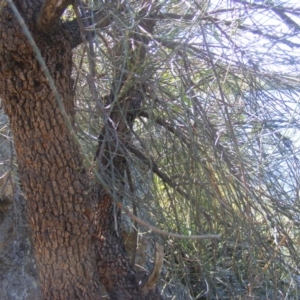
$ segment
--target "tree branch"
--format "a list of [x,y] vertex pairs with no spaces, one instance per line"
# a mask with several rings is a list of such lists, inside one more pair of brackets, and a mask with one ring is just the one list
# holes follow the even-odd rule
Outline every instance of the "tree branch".
[[37,18],[37,25],[38,29],[44,32],[51,32],[56,27],[58,23],[60,18],[65,10],[67,6],[74,3],[74,0],[59,0],[61,1],[53,0],[45,0]]
[[155,256],[154,265],[152,270],[150,274],[147,278],[145,282],[143,282],[142,287],[143,292],[144,290],[144,294],[146,294],[150,291],[148,290],[153,290],[156,288],[157,282],[159,278],[160,272],[162,268],[163,264],[164,256],[164,247],[160,244],[157,242],[156,241],[155,248]]
[[[259,28],[254,29],[248,26],[242,25],[238,25],[236,26],[234,22],[226,20],[219,19],[215,17],[207,16],[202,16],[199,20],[210,22],[216,25],[224,25],[228,26],[235,25],[238,30],[251,32],[253,34],[258,35],[270,40],[274,40],[278,43],[284,44],[290,47],[300,47],[300,44],[288,40],[283,36],[278,36],[270,34],[265,33]],[[196,14],[190,14],[182,15],[167,13],[169,14],[160,14],[155,18],[163,20],[173,19],[176,20],[192,21],[196,17]],[[299,31],[300,26],[296,23],[290,18],[281,10],[273,8],[269,8],[274,12],[285,22],[285,24],[289,27],[295,30]],[[162,45],[169,48],[174,47],[179,45],[180,43],[173,41],[167,41],[160,39],[156,38],[156,40],[162,43]],[[234,0],[238,2],[238,0]]]
[[[118,202],[116,206],[123,210],[131,219],[135,221],[142,226],[151,230],[154,232],[159,234],[163,236],[172,237],[182,239],[191,239],[195,240],[208,239],[220,239],[222,235],[216,234],[194,235],[183,235],[164,231],[145,222],[140,219],[134,215],[120,202]],[[94,235],[92,236],[98,239],[100,238]]]
[[286,13],[292,14],[298,16],[300,15],[300,8],[293,7],[289,7],[273,4],[270,2],[266,2],[262,4],[254,3],[252,1],[252,3],[242,0],[234,0],[234,2],[246,5],[247,5],[248,10],[250,8],[257,8],[267,10],[271,9],[272,10],[280,10],[281,12]]

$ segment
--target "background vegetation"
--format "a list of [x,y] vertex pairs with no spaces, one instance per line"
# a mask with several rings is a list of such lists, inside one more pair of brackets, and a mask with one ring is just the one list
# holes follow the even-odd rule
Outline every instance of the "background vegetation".
[[[173,277],[182,282],[192,299],[300,299],[300,278],[299,267],[300,219],[299,131],[300,47],[300,7],[297,1],[192,0],[184,1],[152,1],[158,12],[154,15],[145,11],[139,14],[151,1],[79,1],[88,15],[104,13],[109,21],[107,26],[101,28],[87,24],[85,43],[74,50],[74,82],[76,90],[76,130],[87,158],[93,162],[99,133],[111,107],[106,105],[106,99],[113,85],[118,95],[118,81],[125,73],[128,78],[125,89],[141,82],[146,86],[141,111],[131,130],[134,135],[123,151],[131,165],[126,187],[121,194],[117,184],[112,186],[115,197],[126,197],[128,209],[165,231],[188,235],[214,233],[222,235],[220,240],[196,240],[164,238],[165,254],[162,289],[174,284]],[[145,35],[148,40],[145,58],[130,68],[131,54],[131,34]],[[155,20],[154,33],[143,32],[141,20]],[[64,20],[72,19],[77,14],[71,9],[64,15]],[[145,228],[138,227],[139,232],[144,234]]]

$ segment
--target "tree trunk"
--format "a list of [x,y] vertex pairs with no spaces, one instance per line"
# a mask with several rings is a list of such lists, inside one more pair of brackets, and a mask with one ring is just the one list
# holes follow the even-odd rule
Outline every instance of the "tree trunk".
[[[114,228],[114,215],[112,199],[97,186],[91,187],[89,172],[85,170],[80,150],[72,135],[53,92],[31,46],[14,14],[6,1],[0,1],[0,95],[3,101],[5,112],[9,117],[14,139],[22,188],[26,196],[28,215],[38,271],[44,299],[100,299],[100,278],[112,299],[143,299],[147,297],[139,289],[133,270],[126,257],[120,232]],[[54,81],[67,115],[72,123],[74,115],[74,95],[71,76],[72,64],[72,53],[71,45],[79,43],[70,40],[69,28],[58,23],[51,27],[51,33],[45,33],[45,25],[42,18],[37,18],[43,4],[42,0],[22,0],[14,2],[21,13],[38,47]],[[47,11],[49,19],[53,17],[48,5],[42,8]],[[120,212],[118,212],[118,225],[120,220]],[[38,28],[38,23],[42,23],[43,27]]]
[[[29,218],[38,270],[45,299],[99,299],[99,286],[95,277],[95,255],[92,249],[90,234],[90,221],[84,213],[87,209],[88,201],[86,196],[88,188],[88,177],[84,169],[80,152],[65,122],[53,93],[29,43],[11,10],[7,6],[2,8],[0,26],[0,91],[5,111],[9,117],[14,138],[21,182],[23,190],[26,194]],[[71,48],[62,30],[57,29],[50,37],[36,30],[34,23],[34,16],[38,11],[41,1],[34,1],[34,5],[29,1],[22,1],[18,6],[39,48],[52,76],[67,113],[72,120],[73,114],[73,95],[71,78],[72,58]]]

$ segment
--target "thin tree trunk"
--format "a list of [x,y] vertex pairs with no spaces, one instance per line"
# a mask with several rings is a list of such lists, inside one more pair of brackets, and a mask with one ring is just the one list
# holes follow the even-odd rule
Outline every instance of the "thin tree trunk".
[[[99,167],[99,173],[108,178],[116,185],[114,190],[121,190],[124,185],[124,181],[126,165],[126,142],[131,138],[131,131],[134,121],[141,109],[141,106],[146,93],[146,87],[145,82],[136,82],[135,77],[136,73],[142,76],[145,69],[144,61],[146,56],[146,46],[149,41],[147,37],[133,33],[129,47],[128,61],[125,67],[127,73],[116,72],[115,76],[115,80],[108,98],[108,104],[113,105],[112,111],[99,136],[99,142],[96,154],[97,163]],[[96,250],[99,258],[98,269],[101,279],[105,286],[111,299],[121,300],[132,299],[148,299],[148,291],[143,292],[138,285],[135,275],[127,257],[126,257],[123,244],[120,212],[114,201],[108,194],[104,194],[100,203],[100,214],[108,216],[107,218],[99,218],[99,222],[96,227],[97,229]],[[147,32],[152,33],[155,24],[154,20],[140,24]],[[153,292],[150,299],[161,299],[161,296],[157,293]],[[146,9],[140,12],[141,16],[145,13]],[[120,192],[118,199],[122,200],[122,196]]]

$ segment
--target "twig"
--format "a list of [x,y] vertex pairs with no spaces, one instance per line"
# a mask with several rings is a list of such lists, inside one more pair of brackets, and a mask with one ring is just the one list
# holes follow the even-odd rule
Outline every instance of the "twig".
[[216,234],[196,235],[190,235],[190,236],[173,233],[168,232],[161,230],[156,227],[152,226],[149,224],[143,221],[136,216],[127,209],[122,203],[119,202],[116,204],[118,208],[123,209],[124,212],[133,220],[142,226],[151,230],[154,232],[164,236],[172,237],[182,239],[192,239],[196,240],[205,239],[220,239],[221,235]]
[[142,283],[142,289],[145,294],[147,294],[149,290],[153,290],[156,288],[157,282],[159,278],[159,275],[163,265],[164,255],[164,247],[157,242],[156,241],[155,248],[155,258],[153,268],[151,272],[145,281],[145,282]]

